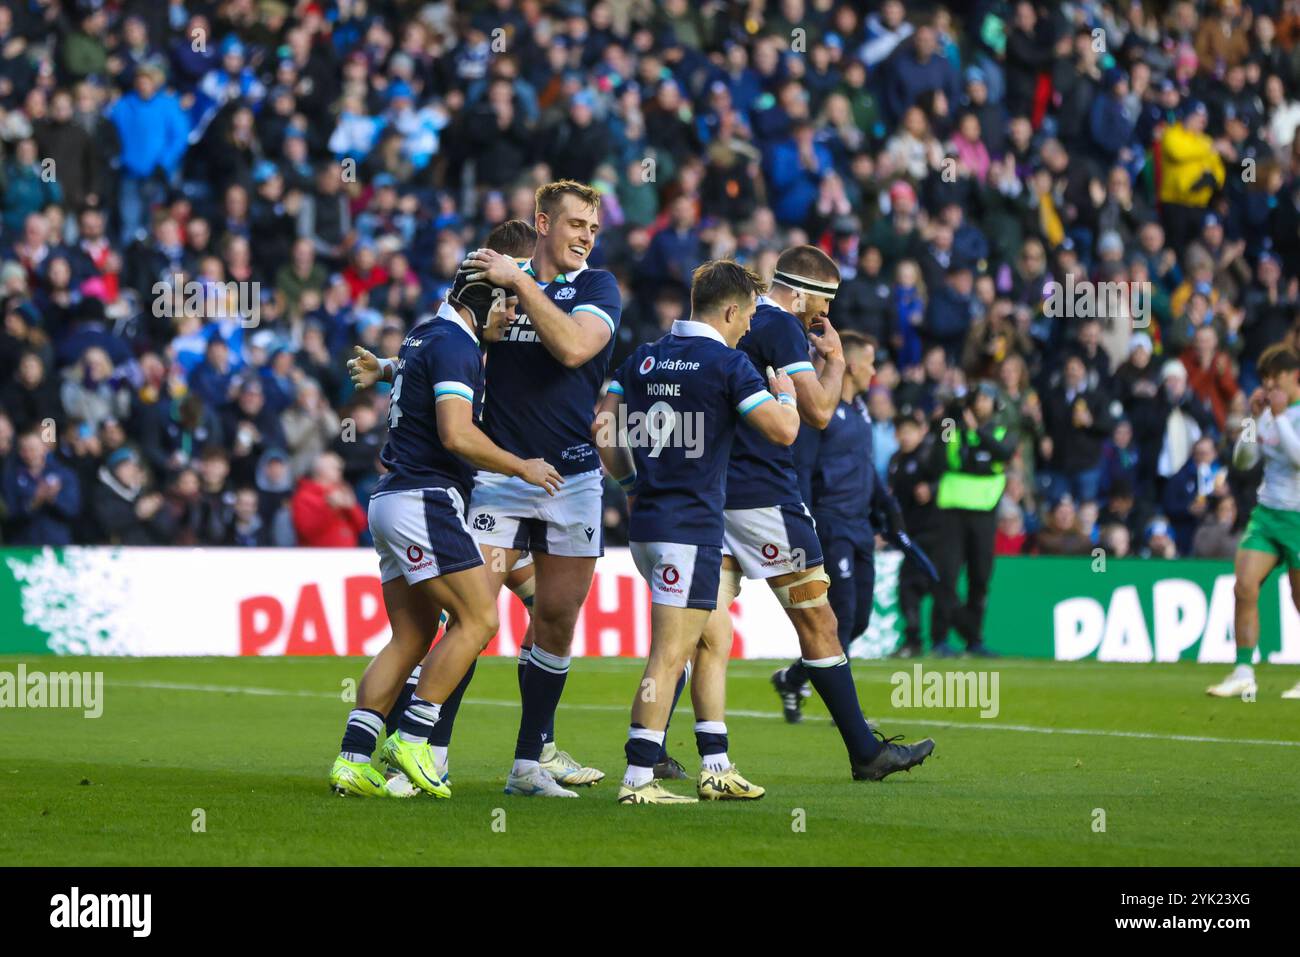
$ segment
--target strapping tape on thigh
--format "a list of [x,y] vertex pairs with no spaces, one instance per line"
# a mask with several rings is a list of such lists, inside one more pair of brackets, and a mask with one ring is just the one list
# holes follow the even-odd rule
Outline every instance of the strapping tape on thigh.
[[786,608],[807,608],[826,604],[828,600],[827,595],[830,583],[830,577],[820,565],[794,581],[784,585],[772,585],[772,589],[781,605]]

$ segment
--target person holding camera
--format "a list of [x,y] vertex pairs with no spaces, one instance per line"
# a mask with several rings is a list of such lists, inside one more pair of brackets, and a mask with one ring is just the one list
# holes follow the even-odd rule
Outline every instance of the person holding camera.
[[[937,491],[939,541],[945,544],[936,554],[940,581],[935,593],[935,609],[932,619],[932,642],[936,654],[950,653],[945,642],[950,628],[956,629],[971,655],[991,656],[983,641],[983,620],[993,561],[997,522],[996,509],[1006,485],[1006,465],[1017,449],[1017,434],[995,420],[999,402],[998,390],[991,382],[983,381],[961,400],[948,403],[940,427],[940,442],[935,443],[935,468],[940,474]],[[955,587],[963,569],[968,580],[965,602],[959,600]]]

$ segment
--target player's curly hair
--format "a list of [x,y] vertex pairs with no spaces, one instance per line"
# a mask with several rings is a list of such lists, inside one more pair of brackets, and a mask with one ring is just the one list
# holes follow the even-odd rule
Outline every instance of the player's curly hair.
[[766,284],[757,273],[730,259],[719,259],[705,262],[693,271],[691,287],[691,305],[692,313],[704,314],[735,302],[747,301],[766,292]]

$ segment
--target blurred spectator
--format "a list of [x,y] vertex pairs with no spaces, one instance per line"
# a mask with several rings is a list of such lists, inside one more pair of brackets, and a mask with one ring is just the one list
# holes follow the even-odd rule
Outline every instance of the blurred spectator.
[[3,481],[8,528],[7,542],[16,545],[67,545],[73,543],[73,528],[81,510],[81,490],[75,474],[50,455],[50,451],[39,430],[21,434],[17,443],[17,454],[7,463]]
[[1175,542],[1181,554],[1190,554],[1195,527],[1209,515],[1213,514],[1216,501],[1227,493],[1227,471],[1218,460],[1214,441],[1207,436],[1197,440],[1187,461],[1169,480],[1166,486],[1163,502]]
[[357,545],[361,534],[366,528],[366,515],[357,502],[356,495],[343,481],[343,462],[337,455],[326,453],[317,458],[313,465],[311,476],[300,479],[292,499],[292,512],[298,543],[305,547],[349,547]]
[[1061,384],[1049,392],[1044,402],[1044,421],[1046,434],[1040,443],[1039,451],[1044,463],[1045,485],[1057,497],[1068,493],[1082,501],[1096,501],[1103,481],[1102,445],[1114,426],[1106,396],[1088,384],[1086,367],[1081,354],[1073,353],[1065,361]]
[[92,491],[91,512],[97,527],[98,541],[116,545],[159,545],[171,543],[175,533],[173,517],[161,493],[147,487],[147,476],[136,453],[128,448],[120,448],[109,455],[99,470],[96,484]]
[[119,100],[109,113],[123,145],[120,190],[121,234],[128,240],[143,232],[149,206],[161,200],[177,172],[188,145],[189,124],[174,95],[161,89],[166,75],[158,64],[149,63],[136,70],[133,89]]
[[1225,495],[1217,500],[1212,514],[1206,516],[1196,531],[1193,539],[1191,553],[1194,557],[1232,560],[1235,556],[1242,533],[1236,529],[1237,517],[1237,508],[1235,500],[1230,495]]
[[1063,495],[1051,506],[1046,523],[1034,536],[1034,551],[1039,554],[1064,556],[1069,555],[1085,555],[1089,553],[1092,542],[1078,529],[1076,511],[1073,499],[1068,495]]
[[6,411],[14,429],[21,433],[41,425],[47,420],[54,422],[62,417],[58,390],[47,374],[44,361],[37,352],[26,352],[21,357],[14,380],[6,384],[0,392],[0,406]]

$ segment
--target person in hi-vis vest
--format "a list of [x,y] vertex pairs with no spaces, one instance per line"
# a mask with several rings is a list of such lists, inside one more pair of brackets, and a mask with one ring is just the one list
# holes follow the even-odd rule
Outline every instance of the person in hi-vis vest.
[[[941,580],[935,591],[932,641],[935,654],[951,653],[945,641],[950,628],[955,628],[972,655],[991,655],[984,644],[982,631],[988,587],[993,564],[997,506],[1006,485],[1005,468],[1018,446],[1016,433],[993,421],[999,401],[996,386],[982,381],[974,390],[945,409],[939,432],[941,442],[935,443],[936,468],[941,471],[937,494],[939,543],[935,559]],[[967,596],[963,604],[955,591],[963,568],[967,577]]]

